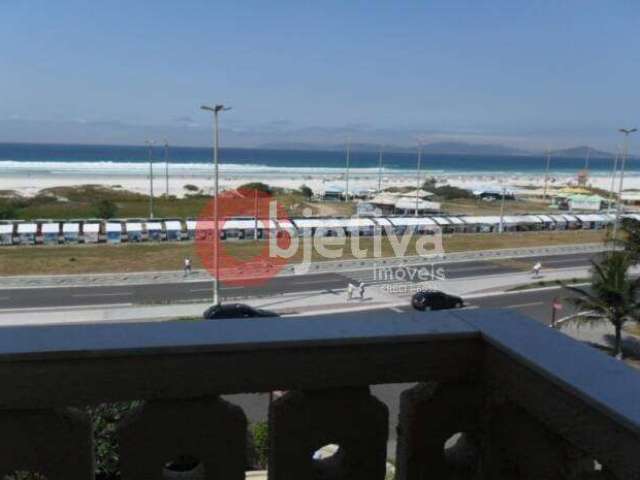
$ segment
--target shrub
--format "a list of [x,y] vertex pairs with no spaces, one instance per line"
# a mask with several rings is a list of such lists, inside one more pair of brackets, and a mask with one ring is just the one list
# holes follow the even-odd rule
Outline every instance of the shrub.
[[309,199],[313,196],[313,192],[311,188],[305,185],[303,185],[299,188],[299,192],[307,199]]
[[430,190],[439,197],[446,200],[453,199],[471,199],[475,198],[472,192],[464,189],[453,186],[447,185],[442,186]]
[[113,403],[101,404],[97,406],[88,408],[88,412],[92,421],[94,434],[94,441],[96,460],[96,469],[97,479],[108,480],[120,479],[119,462],[119,450],[116,431],[118,422],[127,414],[134,409],[140,406],[142,402],[122,402],[120,403]]
[[257,191],[269,194],[273,193],[273,189],[268,185],[261,182],[249,182],[251,183],[244,184],[239,187],[238,190],[257,190]]
[[253,436],[256,459],[257,466],[261,469],[266,469],[268,464],[268,426],[267,422],[256,422],[250,426],[252,436]]
[[112,201],[108,199],[101,199],[94,202],[93,206],[93,210],[96,217],[104,219],[112,218],[116,217],[118,212],[118,208],[116,204]]
[[185,184],[183,187],[183,189],[188,191],[191,192],[196,192],[200,189],[195,185],[191,184]]

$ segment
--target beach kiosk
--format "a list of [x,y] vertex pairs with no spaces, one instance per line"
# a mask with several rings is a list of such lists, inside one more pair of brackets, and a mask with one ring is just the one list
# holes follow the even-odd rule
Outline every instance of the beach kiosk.
[[14,228],[13,224],[0,224],[0,245],[11,245],[13,242],[13,232]]
[[36,237],[37,231],[37,224],[33,223],[19,223],[17,226],[17,235],[19,243],[25,245],[31,245],[35,244]]
[[197,225],[197,221],[193,220],[187,220],[186,224],[187,230],[187,238],[190,240],[194,240],[195,238]]
[[84,223],[82,227],[83,243],[98,243],[100,238],[99,238],[101,226],[101,223]]
[[51,222],[52,223],[42,223],[41,228],[42,244],[58,244],[60,239],[60,223],[56,222],[55,223]]
[[404,234],[407,232],[411,232],[421,234],[430,234],[440,230],[440,228],[435,221],[427,217],[390,217],[389,220],[392,223],[397,234]]
[[450,217],[447,217],[451,223],[450,224],[449,228],[452,232],[461,233],[459,232],[464,232],[465,228],[465,223],[462,218],[457,217],[453,217],[449,216]]
[[180,221],[170,220],[172,221],[165,221],[166,241],[180,241],[182,238],[182,225]]
[[107,222],[105,226],[106,238],[107,243],[114,244],[118,244],[122,242],[123,227],[121,222]]
[[163,228],[161,222],[147,222],[145,225],[147,233],[147,239],[150,241],[161,241],[162,239]]
[[127,235],[127,241],[130,243],[135,243],[143,241],[143,230],[142,223],[133,221],[133,222],[129,221],[125,223]]
[[80,224],[76,222],[66,222],[62,225],[62,229],[63,239],[64,243],[77,243],[79,240]]

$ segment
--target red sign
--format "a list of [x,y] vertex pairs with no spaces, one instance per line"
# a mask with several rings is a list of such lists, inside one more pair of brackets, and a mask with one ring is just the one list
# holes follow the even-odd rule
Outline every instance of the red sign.
[[553,303],[553,309],[556,310],[561,310],[563,307],[562,302],[561,304],[558,300],[554,300]]
[[[253,189],[239,189],[222,193],[208,202],[202,210],[197,220],[195,236],[197,253],[205,269],[222,283],[235,286],[249,286],[262,284],[277,275],[287,263],[287,258],[270,255],[270,236],[276,241],[279,248],[286,249],[291,241],[290,233],[282,226],[290,224],[285,210],[270,194]],[[235,242],[220,241],[222,237],[227,235],[253,239],[256,223],[260,236],[260,242],[256,244],[252,256],[247,256],[246,252],[249,248],[245,249],[236,244],[236,253],[240,251],[242,256],[235,256],[230,246]],[[216,226],[214,219],[216,212],[216,203],[218,222],[216,239]]]

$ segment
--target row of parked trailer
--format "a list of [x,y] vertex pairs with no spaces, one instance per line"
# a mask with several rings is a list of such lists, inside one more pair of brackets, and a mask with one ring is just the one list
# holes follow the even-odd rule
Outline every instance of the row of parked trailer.
[[[220,224],[220,237],[225,240],[264,238],[284,232],[301,236],[315,235],[336,236],[341,234],[367,236],[392,232],[402,234],[409,230],[424,234],[431,234],[438,230],[448,233],[465,233],[496,232],[502,227],[503,231],[536,231],[594,229],[604,228],[614,221],[614,216],[606,213],[593,214],[516,215],[496,216],[441,216],[397,217],[319,218],[267,219],[228,219]],[[116,220],[22,221],[6,221],[0,224],[0,245],[99,243],[117,244],[122,242],[173,241],[192,240],[204,235],[213,235],[214,221],[165,219],[143,220]],[[625,214],[624,216],[640,220],[640,214]]]

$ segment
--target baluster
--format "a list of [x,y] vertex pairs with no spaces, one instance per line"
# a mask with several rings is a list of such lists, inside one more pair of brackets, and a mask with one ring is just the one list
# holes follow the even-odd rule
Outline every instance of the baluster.
[[[388,434],[388,409],[384,404],[370,394],[368,388],[346,388],[318,391],[289,392],[272,402],[269,414],[270,449],[269,454],[269,480],[302,480],[344,478],[352,480],[384,480],[386,471],[386,446]],[[337,445],[338,449],[330,459],[322,460],[313,458],[314,452],[329,444]]]
[[247,424],[245,414],[240,408],[217,397],[189,400],[165,400],[151,401],[130,414],[119,427],[121,470],[123,480],[162,480],[166,472],[165,468],[168,462],[173,462],[175,469],[181,468],[190,470],[202,480],[224,479],[229,480],[244,480],[246,463],[246,434]]
[[79,410],[70,408],[53,410],[0,410],[0,479],[15,471],[27,471],[43,475],[49,480],[92,480],[94,476],[94,466],[92,432],[91,422],[87,414]]

